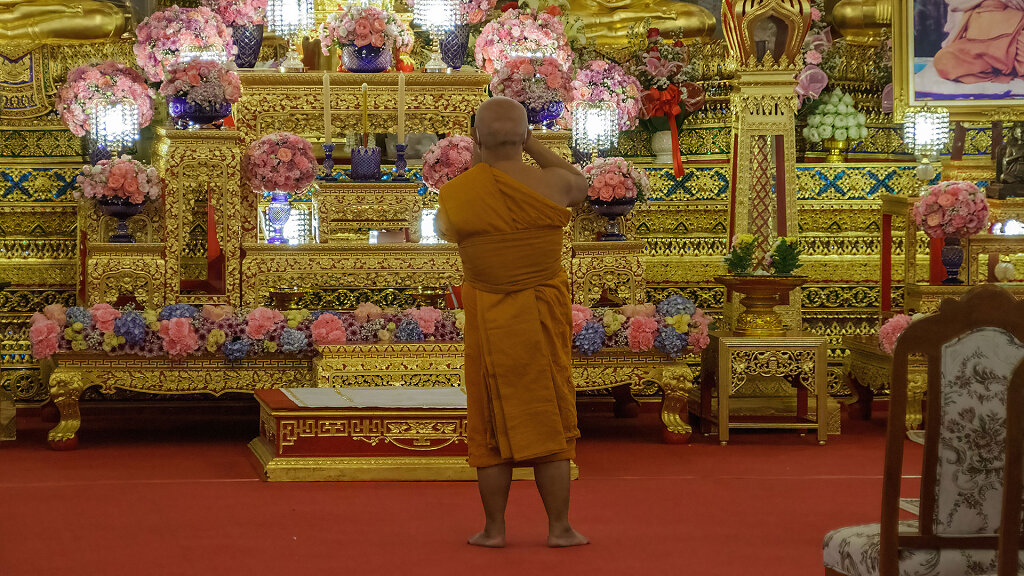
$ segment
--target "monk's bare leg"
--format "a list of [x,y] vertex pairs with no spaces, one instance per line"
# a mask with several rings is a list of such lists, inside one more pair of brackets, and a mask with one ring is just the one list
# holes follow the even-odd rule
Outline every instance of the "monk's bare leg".
[[478,481],[478,486],[485,513],[485,527],[483,531],[473,536],[468,540],[469,544],[486,547],[503,548],[506,542],[505,531],[505,513],[512,477],[512,466],[508,464],[501,464],[477,469]]
[[589,540],[574,530],[569,523],[568,515],[570,495],[570,464],[568,459],[534,465],[536,483],[549,518],[549,527],[548,546],[553,547],[567,547],[588,544]]

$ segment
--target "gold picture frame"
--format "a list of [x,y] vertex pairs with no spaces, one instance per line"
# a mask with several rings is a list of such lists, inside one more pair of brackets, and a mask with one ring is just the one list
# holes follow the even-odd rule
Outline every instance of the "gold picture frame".
[[[935,0],[893,0],[893,117],[900,120],[907,108],[928,105],[948,108],[951,120],[968,121],[1024,120],[1024,79],[1020,80],[1022,89],[1017,96],[1004,98],[982,97],[972,98],[970,94],[965,94],[958,98],[945,99],[932,97],[924,98],[920,96],[939,94],[952,96],[953,94],[941,92],[929,92],[921,88],[924,82],[933,82],[928,66],[933,55],[924,55],[918,61],[915,52],[915,32],[914,9],[920,5],[942,3]],[[941,78],[936,71],[934,83],[930,88],[937,89],[954,83]],[[983,90],[985,85],[996,85],[995,81],[973,84]],[[934,37],[944,37],[942,26],[938,26],[937,32],[933,32]],[[926,15],[935,15],[935,9],[926,11]],[[926,30],[935,30],[935,26],[927,26]],[[927,46],[935,46],[934,40]]]

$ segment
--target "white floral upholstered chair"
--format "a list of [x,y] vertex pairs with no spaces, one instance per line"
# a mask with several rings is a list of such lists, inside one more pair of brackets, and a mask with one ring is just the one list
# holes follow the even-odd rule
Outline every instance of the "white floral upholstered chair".
[[[826,534],[823,547],[826,576],[1004,576],[1024,574],[1024,557],[1020,552],[1024,425],[1024,302],[1016,301],[1008,291],[992,284],[982,284],[960,298],[942,301],[938,313],[913,323],[900,337],[894,351],[880,523],[842,528]],[[908,356],[912,354],[928,357],[927,412],[918,520],[898,521],[903,458]]]

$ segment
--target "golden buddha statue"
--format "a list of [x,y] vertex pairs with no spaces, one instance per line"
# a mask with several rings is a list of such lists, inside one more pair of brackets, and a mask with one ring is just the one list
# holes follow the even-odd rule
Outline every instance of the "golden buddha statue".
[[710,39],[716,28],[716,19],[709,11],[700,6],[675,0],[569,0],[571,15],[580,17],[584,24],[587,40],[601,47],[624,45],[628,43],[629,32],[649,18],[651,27],[659,28],[663,37],[687,41],[692,40]]
[[0,41],[94,40],[106,40],[118,38],[126,31],[130,12],[127,8],[108,2],[97,0],[0,0]]
[[835,26],[850,43],[875,46],[880,46],[883,31],[891,25],[892,19],[892,0],[843,0],[835,6],[832,15],[832,19]]

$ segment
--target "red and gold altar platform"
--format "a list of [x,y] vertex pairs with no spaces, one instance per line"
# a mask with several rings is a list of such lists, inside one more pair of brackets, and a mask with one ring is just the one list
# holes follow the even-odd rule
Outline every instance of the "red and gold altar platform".
[[[260,407],[259,436],[248,445],[258,461],[265,479],[271,481],[430,481],[476,480],[476,471],[468,466],[466,396],[462,388],[418,388],[386,386],[366,388],[287,388],[256,391],[256,398]],[[513,474],[516,479],[532,479],[532,469],[519,469]],[[573,464],[573,478],[578,477],[578,468]]]

